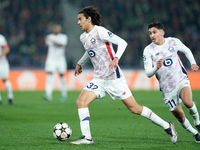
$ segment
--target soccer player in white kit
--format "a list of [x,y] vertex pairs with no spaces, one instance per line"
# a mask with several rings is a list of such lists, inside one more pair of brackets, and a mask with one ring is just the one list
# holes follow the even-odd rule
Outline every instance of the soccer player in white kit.
[[[86,61],[90,59],[93,65],[94,69],[94,78],[85,86],[76,102],[78,110],[78,114],[80,119],[80,126],[82,134],[81,138],[75,141],[70,142],[71,145],[90,144],[94,144],[94,142],[91,135],[89,122],[90,120],[90,116],[88,106],[90,103],[96,99],[101,99],[108,94],[110,95],[112,99],[120,99],[132,113],[140,115],[150,120],[157,125],[163,128],[167,133],[170,137],[172,142],[176,144],[177,138],[177,134],[175,130],[174,124],[171,122],[167,122],[162,119],[153,112],[148,108],[144,106],[139,105],[135,100],[125,80],[123,73],[118,65],[119,60],[125,50],[127,43],[121,38],[101,26],[99,26],[101,22],[101,16],[99,13],[98,9],[92,6],[88,6],[78,13],[78,24],[83,31],[86,31],[80,35],[80,39],[84,47],[85,51],[84,55],[82,57],[78,62],[75,69],[75,76],[81,74],[84,65]],[[115,53],[112,46],[112,43],[118,45],[117,51],[115,55]]]
[[53,27],[53,33],[49,34],[45,39],[45,43],[46,43],[48,49],[47,56],[45,64],[45,70],[47,73],[45,91],[46,93],[44,97],[43,96],[44,99],[49,101],[52,100],[52,95],[54,82],[53,77],[54,73],[59,73],[60,77],[60,85],[61,97],[61,101],[65,101],[67,98],[67,88],[66,86],[64,74],[65,74],[67,68],[67,64],[65,54],[65,50],[68,40],[68,38],[66,34],[61,33],[61,27],[59,24],[55,24]]
[[[8,100],[9,104],[13,104],[13,97],[14,99],[13,93],[12,86],[9,80],[8,81],[9,71],[9,64],[6,56],[10,51],[9,45],[8,45],[7,41],[4,36],[0,34],[0,77],[3,81],[6,88]],[[2,103],[2,99],[0,94],[0,104]]]
[[[153,77],[151,76],[156,75],[157,79],[158,79],[164,102],[172,113],[177,119],[180,124],[188,131],[193,134],[194,138],[197,143],[200,143],[200,136],[198,132],[200,132],[200,127],[199,114],[195,104],[192,99],[192,92],[190,87],[190,83],[188,78],[187,73],[177,53],[178,51],[183,52],[189,61],[191,65],[191,69],[194,71],[198,71],[199,67],[196,63],[194,58],[189,48],[184,45],[179,39],[171,37],[164,38],[165,31],[164,33],[164,25],[159,22],[154,22],[148,25],[149,34],[152,41],[152,43],[145,47],[143,54],[144,65],[145,71],[148,77]],[[183,111],[181,104],[182,101],[187,108],[194,121],[194,124],[198,130],[198,131],[192,127],[190,123],[186,117]]]

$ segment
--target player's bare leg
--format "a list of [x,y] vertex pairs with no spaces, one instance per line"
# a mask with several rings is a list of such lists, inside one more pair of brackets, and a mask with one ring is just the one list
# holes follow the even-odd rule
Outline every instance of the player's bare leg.
[[90,144],[94,144],[94,142],[91,136],[89,121],[90,121],[90,116],[88,106],[91,102],[97,98],[96,94],[93,92],[87,90],[83,90],[80,95],[76,102],[77,108],[78,108],[78,112],[80,121],[80,125],[82,134],[82,137],[78,140],[70,142],[71,145]]
[[175,143],[177,142],[177,139],[178,135],[176,131],[175,132],[175,127],[173,123],[171,122],[167,122],[162,119],[158,116],[151,110],[148,108],[144,106],[139,105],[135,100],[133,96],[130,96],[130,97],[122,101],[132,113],[141,115],[142,116],[150,120],[155,124],[163,128],[167,133],[169,135],[172,142]]

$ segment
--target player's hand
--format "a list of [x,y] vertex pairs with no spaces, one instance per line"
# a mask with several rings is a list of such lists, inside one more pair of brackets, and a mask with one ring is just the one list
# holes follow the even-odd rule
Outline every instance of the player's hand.
[[160,69],[162,67],[163,61],[161,58],[158,62],[157,60],[157,68]]
[[118,64],[119,58],[117,57],[115,57],[111,63],[110,61],[109,67],[110,69],[114,69],[115,68],[116,69]]
[[81,74],[82,73],[82,69],[83,69],[82,65],[77,64],[75,70],[74,76],[75,74],[75,76]]
[[199,66],[195,64],[192,64],[191,68],[193,72],[194,71],[195,72],[199,70]]

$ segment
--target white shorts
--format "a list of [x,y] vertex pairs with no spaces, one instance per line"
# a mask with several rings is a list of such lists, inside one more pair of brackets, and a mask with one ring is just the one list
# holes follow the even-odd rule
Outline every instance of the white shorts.
[[87,86],[84,87],[85,90],[88,90],[93,92],[97,95],[97,99],[100,99],[104,97],[108,94],[110,95],[113,100],[118,99],[123,100],[131,96],[132,94],[124,78],[118,78],[120,79],[109,80],[97,79],[93,79],[89,82]]
[[66,72],[67,66],[66,61],[62,60],[57,60],[59,61],[54,62],[56,61],[47,61],[45,64],[45,71],[48,72],[54,72],[52,73],[58,72],[60,74],[64,74]]
[[181,91],[183,87],[190,87],[190,81],[188,80],[184,80],[182,81],[177,85],[176,85],[175,89],[174,89],[170,92],[166,93],[162,93],[162,96],[165,103],[168,107],[170,111],[172,111],[176,108],[177,104],[181,103],[182,101],[179,96],[180,92]]
[[0,78],[4,80],[8,78],[9,72],[9,64],[7,63],[3,63],[5,64],[0,64],[0,69],[1,67],[0,72]]

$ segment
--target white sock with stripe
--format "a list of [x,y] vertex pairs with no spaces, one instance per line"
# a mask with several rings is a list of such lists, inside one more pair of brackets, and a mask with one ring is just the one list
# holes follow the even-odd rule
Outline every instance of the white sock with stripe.
[[83,136],[85,136],[86,139],[92,139],[90,130],[90,126],[89,124],[90,118],[89,109],[87,108],[81,108],[79,109],[78,110],[78,111],[80,122],[81,131]]
[[185,122],[181,123],[179,122],[184,129],[185,129],[194,135],[198,133],[198,131],[193,128],[187,118],[185,118]]
[[141,116],[142,116],[150,120],[155,124],[161,127],[165,130],[165,129],[169,128],[169,123],[165,121],[158,116],[151,110],[148,108],[144,106],[143,105],[143,110],[141,114]]
[[188,110],[192,117],[193,117],[194,123],[195,126],[200,124],[199,118],[199,114],[195,104],[193,101],[193,106],[190,108]]

